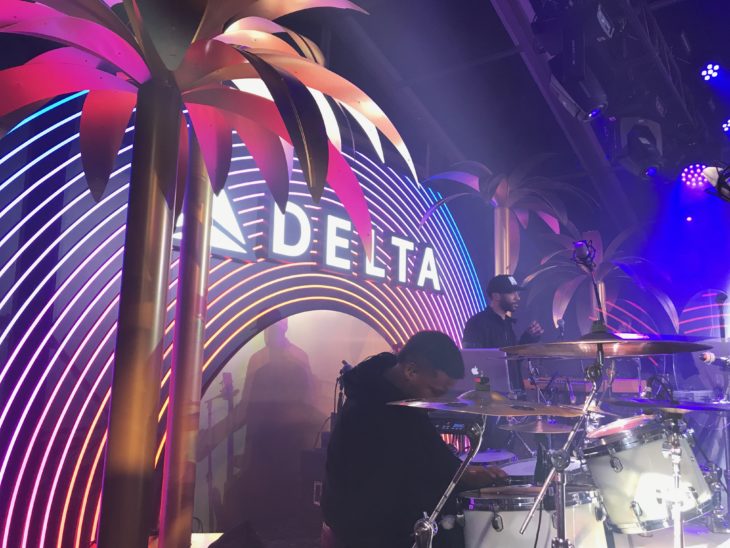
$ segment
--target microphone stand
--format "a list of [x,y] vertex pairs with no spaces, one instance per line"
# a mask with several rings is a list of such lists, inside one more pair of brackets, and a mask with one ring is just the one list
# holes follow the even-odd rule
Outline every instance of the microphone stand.
[[[551,484],[555,482],[556,534],[551,543],[551,548],[570,548],[571,544],[566,535],[565,507],[566,497],[566,470],[570,462],[571,449],[579,431],[584,425],[588,416],[588,410],[596,399],[602,380],[605,358],[603,344],[596,344],[597,352],[595,363],[586,369],[586,377],[592,384],[592,388],[583,405],[582,414],[573,426],[562,448],[550,453],[552,468],[548,474],[542,487],[528,514],[520,527],[519,534],[524,534],[537,509],[541,506]],[[592,333],[607,331],[603,306],[594,273],[595,267],[595,249],[589,241],[582,240],[574,243],[573,261],[583,270],[589,274],[592,282],[598,307],[599,315],[598,321],[594,322]]]

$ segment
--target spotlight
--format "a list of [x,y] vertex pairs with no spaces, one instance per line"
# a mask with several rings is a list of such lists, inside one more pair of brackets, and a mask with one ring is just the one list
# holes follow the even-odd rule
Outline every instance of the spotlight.
[[728,133],[730,133],[730,119],[727,120],[727,121],[723,123],[722,128],[723,128],[723,132]]
[[691,189],[703,188],[708,181],[703,172],[707,167],[706,165],[697,163],[698,164],[691,164],[684,168],[680,175],[681,181],[684,185]]
[[686,218],[686,222],[692,222],[693,220],[694,219],[690,216],[687,216]]
[[701,75],[705,81],[715,78],[719,75],[719,65],[710,63],[706,67],[706,68],[701,71]]

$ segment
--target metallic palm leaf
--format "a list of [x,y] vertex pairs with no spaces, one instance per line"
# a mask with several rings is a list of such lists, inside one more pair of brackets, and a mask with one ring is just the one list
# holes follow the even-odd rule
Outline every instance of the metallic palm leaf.
[[190,172],[190,163],[191,135],[185,117],[181,117],[180,124],[177,165],[177,177],[175,207],[175,218],[177,219],[182,210],[185,192]]
[[257,56],[245,51],[241,52],[257,71],[269,90],[278,109],[281,114],[300,162],[310,193],[316,202],[320,200],[326,180],[328,160],[328,141],[323,119],[314,99],[305,86],[300,81]]
[[84,89],[95,90],[115,90],[136,93],[136,87],[110,74],[97,69],[80,66],[38,62],[10,68],[0,71],[0,86],[4,90],[0,102],[0,118],[28,105],[52,98],[59,95],[77,92]]
[[210,106],[194,104],[188,104],[187,107],[192,124],[208,173],[213,189],[217,194],[223,188],[228,174],[232,151],[232,127],[228,117],[218,109]]
[[346,105],[358,111],[374,124],[393,145],[406,162],[415,180],[417,180],[415,168],[409,152],[402,138],[395,127],[382,110],[371,98],[350,82],[320,65],[302,58],[273,54],[263,54],[259,56],[275,67],[286,71],[306,86],[318,90],[334,99],[338,102]]
[[20,34],[50,40],[88,52],[108,62],[127,75],[137,83],[142,83],[148,80],[150,76],[150,72],[144,60],[136,49],[109,29],[87,20],[59,14],[38,19],[28,19],[0,28],[3,33]]
[[100,0],[38,0],[39,3],[44,4],[62,13],[75,17],[89,20],[107,28],[114,32],[133,46],[137,48],[136,38],[114,12],[108,8],[111,5]]
[[130,118],[136,102],[136,94],[132,93],[113,90],[93,90],[88,93],[83,105],[80,123],[80,144],[81,158],[88,185],[94,200],[100,200],[108,182]]
[[318,8],[328,8],[347,9],[357,11],[366,14],[367,12],[352,2],[345,0],[298,0],[294,2],[290,0],[257,0],[250,8],[246,10],[249,14],[273,20],[286,15],[307,9]]
[[232,121],[234,128],[252,156],[264,178],[277,206],[284,212],[288,199],[290,174],[287,153],[284,149],[280,138],[275,134],[241,117],[234,117]]
[[343,155],[330,143],[329,148],[329,162],[327,176],[327,180],[330,186],[335,192],[352,220],[354,226],[360,237],[367,257],[372,260],[373,247],[372,236],[372,223],[370,213],[364,195],[363,190],[349,165]]

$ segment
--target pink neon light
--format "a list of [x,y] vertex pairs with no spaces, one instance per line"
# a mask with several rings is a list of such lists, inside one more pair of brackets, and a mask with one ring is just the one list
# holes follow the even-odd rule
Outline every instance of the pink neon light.
[[[38,467],[30,500],[27,506],[25,529],[23,535],[23,545],[26,545],[28,533],[31,529],[31,518],[41,479],[41,474],[45,467],[55,440],[61,427],[63,419],[68,411],[72,401],[81,384],[81,380],[88,372],[100,353],[102,348],[108,341],[114,330],[110,329],[101,343],[97,346],[69,396],[68,397],[60,415],[56,420],[55,425],[40,464]],[[96,330],[112,311],[117,304],[117,300],[113,299],[101,315],[96,320],[72,356],[70,361],[56,385],[48,401],[54,401],[67,375]],[[28,461],[42,424],[51,408],[51,405],[47,405],[37,423],[21,465],[9,507],[8,516],[12,515],[16,499]],[[118,279],[116,275],[87,308],[88,311],[109,288],[115,286]],[[45,527],[42,531],[41,546],[43,543],[45,533]]]
[[[75,485],[78,472],[96,426],[110,398],[110,392],[108,390],[97,411],[87,432],[75,466],[67,486],[66,498],[63,507],[61,517],[57,542],[57,548],[62,548],[61,545],[71,496]],[[88,394],[79,412],[67,440],[60,462],[65,463],[69,451],[76,432],[83,416],[97,390],[100,383],[113,362],[114,354],[112,353],[107,359],[105,364]],[[59,465],[56,469],[49,497],[47,498],[41,539],[41,545],[45,539],[53,501],[63,467]],[[115,331],[116,324],[109,329]]]
[[[8,461],[28,413],[53,366],[67,344],[93,308],[109,290],[117,284],[117,277],[113,276],[84,310],[67,333],[48,364],[27,401],[26,405],[9,443],[6,455],[0,470],[0,482],[7,465]],[[41,429],[41,425],[50,410],[52,401],[59,391],[63,380],[71,369],[85,344],[89,339],[92,333],[87,333],[80,348],[77,348],[54,390],[37,424],[21,465],[12,494],[7,515],[12,516],[26,466],[36,439]],[[123,250],[119,249],[117,253],[108,259],[84,285],[74,298],[70,301],[66,310],[73,309],[75,304],[107,266],[116,261]],[[25,370],[27,373],[56,328],[52,328],[37,349]],[[7,546],[12,519],[7,519],[3,536],[3,547]],[[32,510],[40,478],[38,473],[28,509],[28,516]],[[21,380],[12,395],[5,410],[9,410],[15,396],[20,388]],[[24,531],[23,545],[27,544],[28,527]],[[95,322],[92,330],[99,326],[104,317]],[[54,431],[54,438],[60,426],[59,420]],[[106,309],[107,313],[113,309],[110,304]],[[60,314],[55,326],[65,314]]]

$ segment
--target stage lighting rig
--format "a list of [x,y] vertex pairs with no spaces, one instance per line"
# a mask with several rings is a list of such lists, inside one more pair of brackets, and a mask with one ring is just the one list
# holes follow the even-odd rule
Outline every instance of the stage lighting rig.
[[706,68],[701,71],[701,75],[706,82],[714,78],[716,78],[719,74],[719,65],[711,63],[706,65]]
[[705,168],[702,173],[713,188],[705,190],[710,194],[720,198],[726,201],[730,202],[730,186],[729,182],[730,176],[730,167],[727,166],[721,167],[710,166]]

